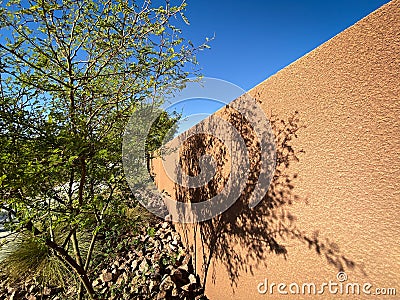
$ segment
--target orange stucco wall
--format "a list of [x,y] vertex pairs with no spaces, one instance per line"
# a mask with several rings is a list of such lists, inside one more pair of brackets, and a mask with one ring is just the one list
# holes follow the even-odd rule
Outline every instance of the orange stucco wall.
[[[304,150],[285,172],[298,175],[292,178],[295,193],[299,197],[287,208],[296,218],[296,226],[311,236],[318,230],[320,239],[328,239],[340,247],[340,252],[354,263],[357,267],[344,268],[350,282],[370,282],[374,288],[397,288],[397,296],[382,296],[383,299],[398,299],[400,294],[400,101],[399,93],[400,73],[400,0],[395,0],[387,4],[252,89],[249,93],[260,101],[263,109],[285,120],[297,110],[299,121],[307,127],[298,130],[298,138],[293,141],[293,148]],[[279,240],[287,248],[287,258],[271,253],[245,260],[249,268],[242,268],[234,283],[229,279],[226,257],[213,258],[207,273],[206,295],[211,299],[307,299],[311,296],[294,295],[262,294],[257,293],[257,285],[267,277],[270,282],[281,283],[325,282],[336,279],[337,269],[313,249],[295,239],[285,240]],[[156,183],[164,189],[173,189],[173,185],[163,175],[160,164],[155,161]],[[242,239],[236,243],[233,237],[227,244],[239,254],[245,256],[248,250]],[[197,256],[198,272],[202,274],[202,244],[197,234]],[[345,295],[334,295],[326,294],[313,296],[320,299],[342,299]],[[358,299],[381,298],[373,295],[359,295]],[[187,242],[193,244],[193,239],[189,238]],[[189,229],[189,237],[194,233]]]

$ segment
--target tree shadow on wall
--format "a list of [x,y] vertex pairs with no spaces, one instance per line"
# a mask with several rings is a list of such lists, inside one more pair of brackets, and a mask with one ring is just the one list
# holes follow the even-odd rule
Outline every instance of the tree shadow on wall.
[[[296,218],[288,210],[291,204],[296,201],[307,201],[298,196],[294,190],[294,183],[297,176],[289,170],[292,163],[299,160],[299,155],[304,151],[293,149],[292,142],[304,126],[300,124],[299,115],[296,111],[288,120],[282,120],[275,116],[270,117],[270,122],[276,147],[276,167],[268,191],[259,204],[253,208],[249,208],[249,199],[257,183],[262,163],[261,147],[254,129],[250,122],[240,113],[228,105],[221,114],[241,135],[245,142],[249,159],[249,172],[245,187],[240,196],[224,213],[203,222],[192,225],[182,225],[186,243],[195,242],[198,237],[201,242],[202,253],[194,253],[201,256],[202,266],[201,270],[197,269],[197,273],[201,275],[204,286],[210,275],[209,272],[211,263],[222,263],[225,267],[231,282],[231,286],[235,289],[241,274],[250,272],[252,275],[254,268],[267,267],[268,259],[272,253],[287,258],[288,250],[281,241],[296,240],[304,244],[306,248],[312,249],[316,254],[324,257],[329,264],[339,271],[360,267],[342,253],[335,243],[326,239],[320,239],[317,232],[310,236],[296,225]],[[226,166],[231,159],[230,155],[223,142],[214,134],[197,134],[189,137],[180,149],[180,168],[190,176],[199,176],[202,172],[200,158],[207,154],[214,158],[215,173],[211,180],[205,185],[197,188],[186,188],[175,183],[175,200],[182,202],[198,203],[211,198],[221,192],[228,179]],[[213,132],[207,125],[207,119],[196,126],[201,126],[204,132]],[[215,274],[211,277],[215,280]],[[193,249],[199,248],[194,245]]]

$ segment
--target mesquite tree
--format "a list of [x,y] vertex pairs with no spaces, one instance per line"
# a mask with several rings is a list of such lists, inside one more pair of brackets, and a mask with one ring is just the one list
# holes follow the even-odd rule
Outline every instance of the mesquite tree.
[[[118,217],[118,209],[129,196],[121,161],[121,142],[125,125],[133,111],[140,105],[158,105],[157,100],[152,103],[148,101],[155,93],[163,89],[167,92],[180,87],[188,77],[187,64],[196,65],[195,52],[209,46],[204,44],[197,47],[184,39],[176,25],[188,22],[183,14],[185,2],[174,6],[167,1],[161,6],[153,7],[150,1],[138,2],[115,0],[55,0],[25,1],[12,0],[1,3],[0,11],[0,72],[1,76],[0,111],[0,206],[10,216],[4,221],[7,229],[14,233],[25,231],[44,243],[54,255],[76,273],[90,298],[96,297],[88,275],[96,240],[108,217]],[[90,234],[90,243],[83,248],[79,238],[81,232]]]

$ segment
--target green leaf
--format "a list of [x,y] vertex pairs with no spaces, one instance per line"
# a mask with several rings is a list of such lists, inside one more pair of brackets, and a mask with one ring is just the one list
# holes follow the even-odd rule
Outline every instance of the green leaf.
[[7,175],[6,174],[2,174],[4,175],[0,176],[0,184],[1,186],[3,182],[7,177]]

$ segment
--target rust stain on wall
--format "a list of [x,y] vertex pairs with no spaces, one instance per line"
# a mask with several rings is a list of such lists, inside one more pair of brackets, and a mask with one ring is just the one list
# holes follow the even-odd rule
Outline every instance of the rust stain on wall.
[[[343,269],[348,276],[348,282],[371,283],[374,288],[396,288],[400,294],[400,182],[400,101],[399,97],[400,67],[400,0],[395,0],[387,4],[252,89],[249,93],[259,101],[270,117],[278,145],[278,167],[267,196],[254,210],[246,208],[246,195],[219,218],[193,226],[177,225],[187,243],[196,249],[196,268],[202,279],[206,278],[206,293],[210,299],[264,299],[269,297],[287,299],[309,299],[310,295],[277,295],[259,294],[256,286],[266,278],[271,282],[288,284],[310,282],[317,284],[336,279],[337,272]],[[179,200],[189,193],[178,188],[166,177],[159,159],[153,162],[157,185]],[[202,137],[192,143],[204,146],[197,147],[221,160],[216,141],[211,148],[204,147],[212,137]],[[228,107],[216,113],[226,119],[236,115]],[[217,192],[227,170],[221,172],[212,188]],[[185,159],[187,171],[196,171],[195,161]],[[325,296],[317,295],[313,297],[328,299],[340,299],[341,295],[332,295],[325,291]],[[252,157],[257,157],[257,146],[250,137],[248,147],[253,148]],[[196,156],[191,147],[181,152]],[[257,173],[257,159],[252,165],[253,172]],[[246,187],[251,191],[251,177]],[[378,296],[360,296],[358,298],[373,298]],[[251,128],[245,127],[247,134]],[[192,191],[192,200],[196,192]]]

